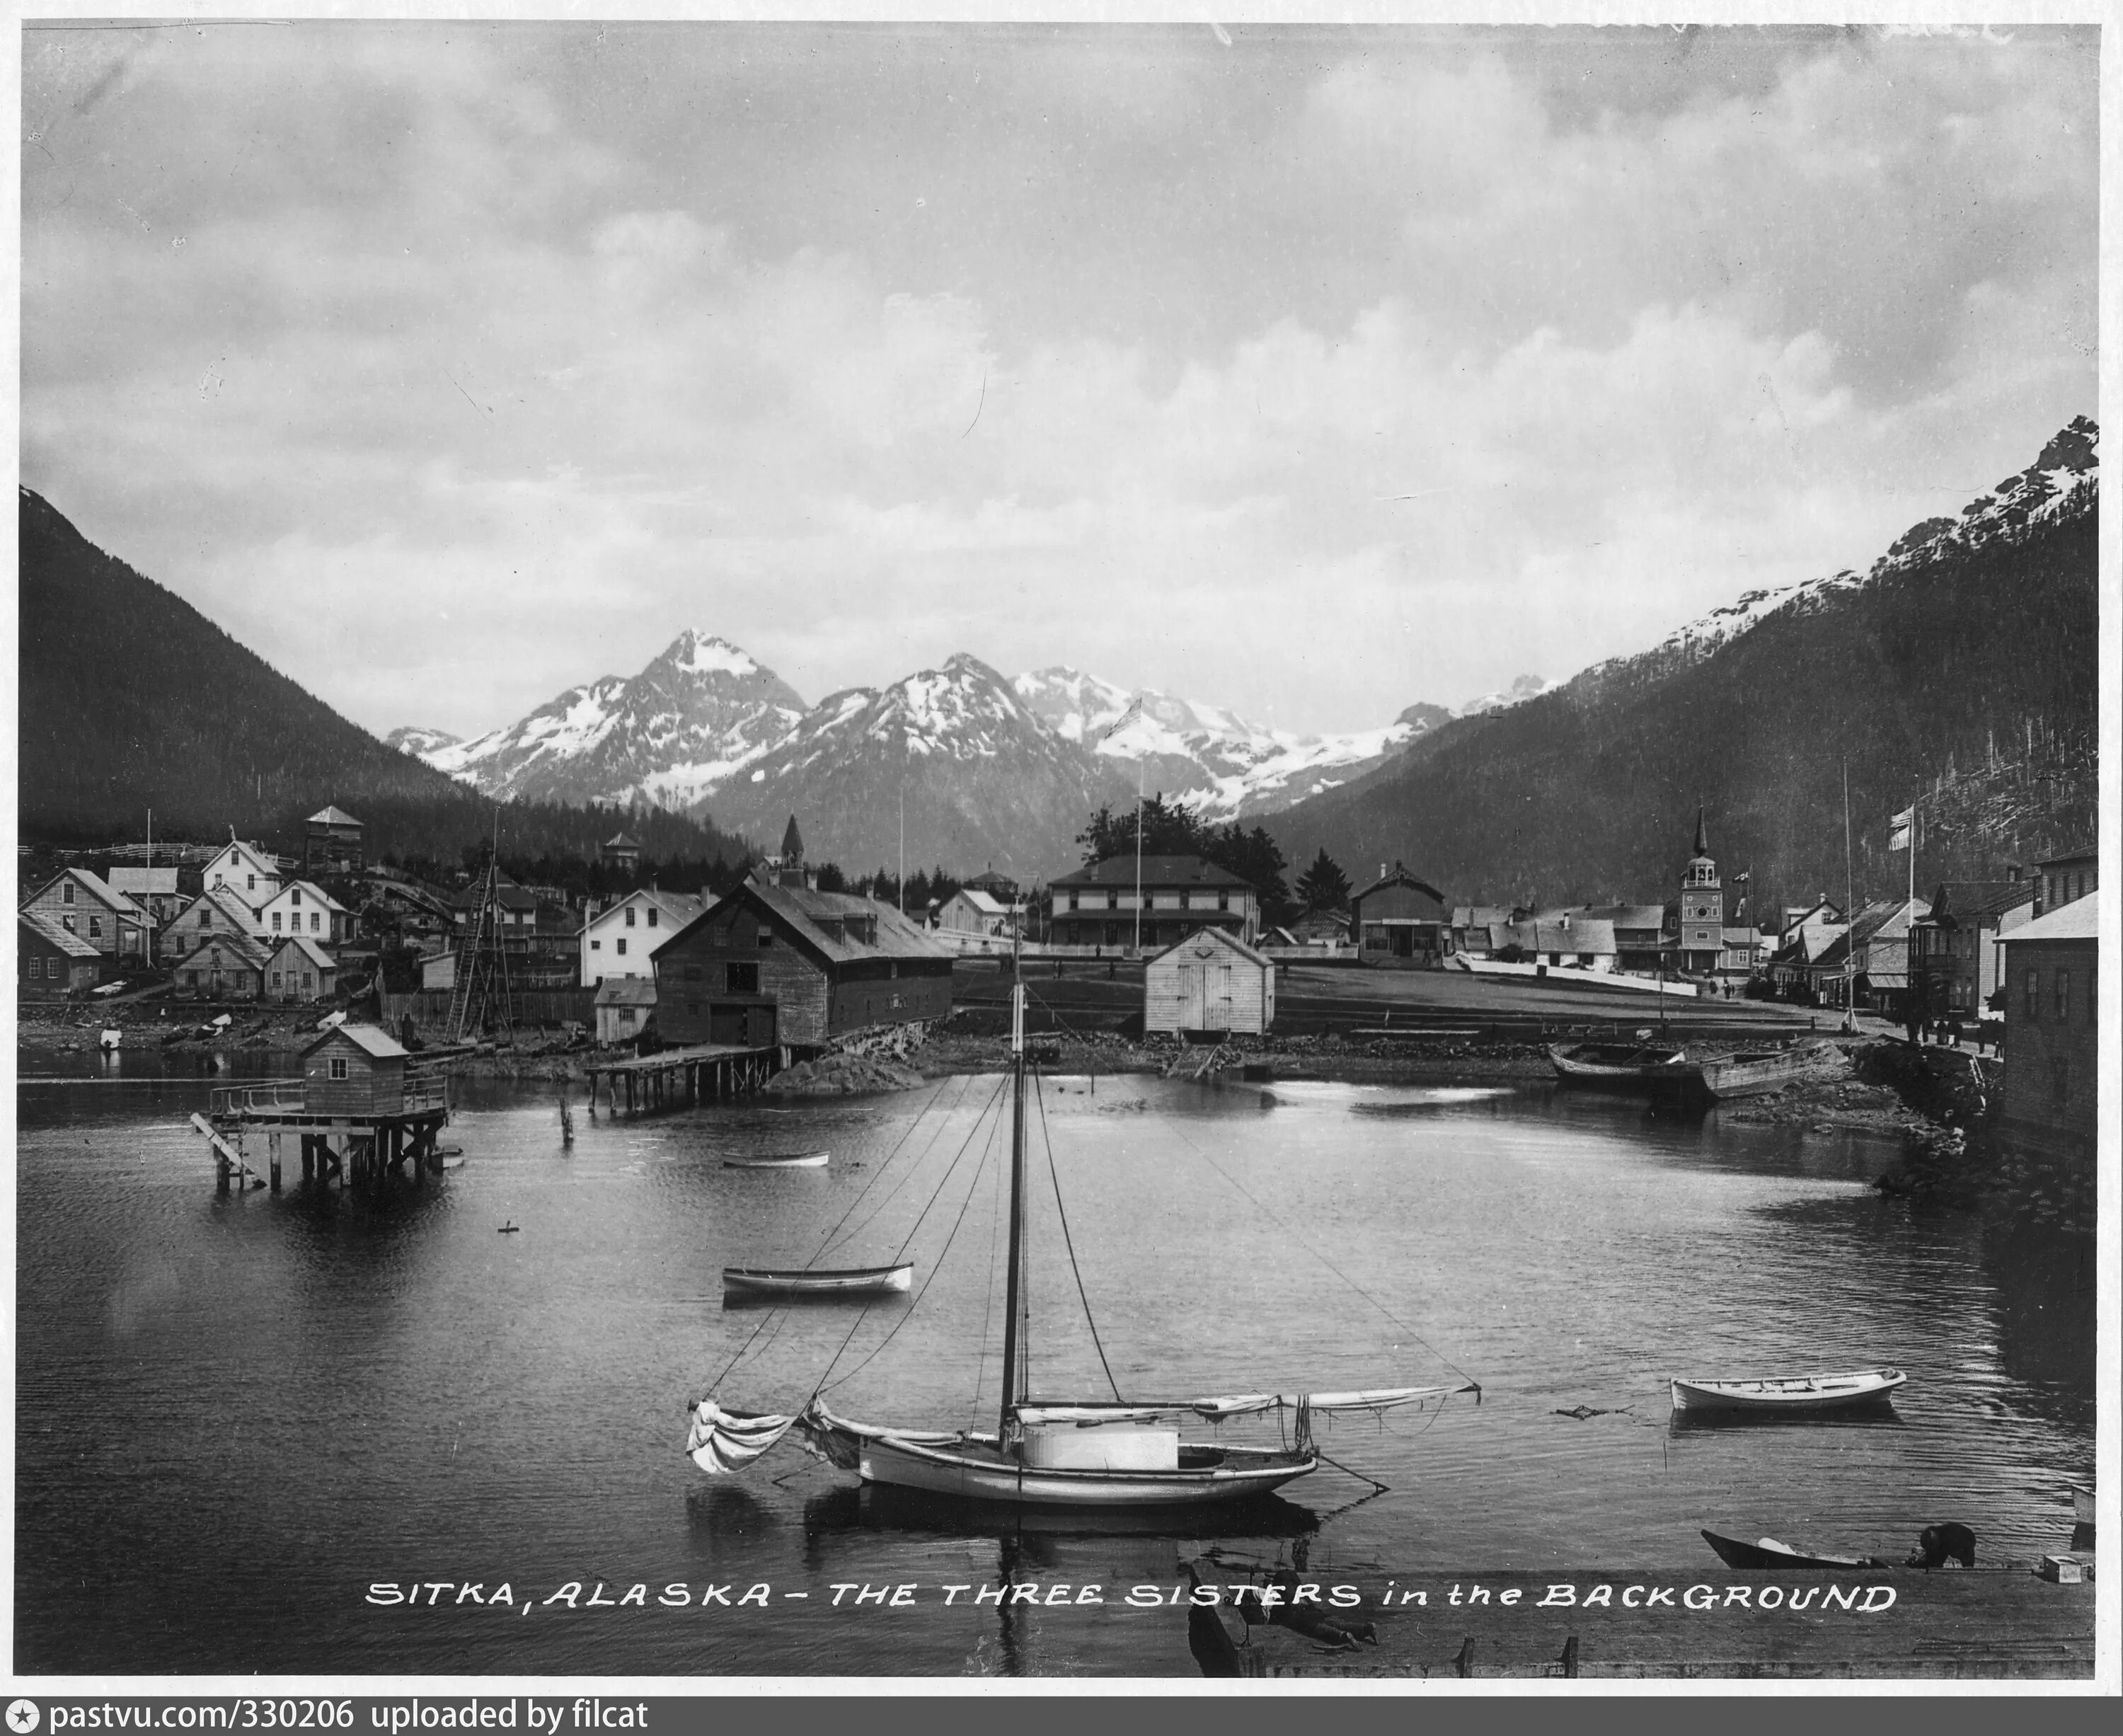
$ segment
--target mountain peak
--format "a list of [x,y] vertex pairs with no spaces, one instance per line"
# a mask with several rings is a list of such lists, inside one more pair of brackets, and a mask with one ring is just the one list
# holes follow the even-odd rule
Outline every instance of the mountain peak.
[[690,626],[680,633],[654,661],[692,674],[725,674],[741,678],[761,673],[761,667],[747,652],[721,636]]

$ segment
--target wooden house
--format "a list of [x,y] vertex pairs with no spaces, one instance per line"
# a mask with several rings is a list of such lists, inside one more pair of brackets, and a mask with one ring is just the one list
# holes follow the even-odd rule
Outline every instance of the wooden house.
[[51,999],[91,991],[102,981],[104,955],[82,937],[65,929],[55,920],[42,913],[18,912],[18,997],[26,1000]]
[[87,942],[119,971],[145,961],[148,923],[148,912],[95,875],[82,869],[70,867],[60,871],[21,902],[18,909],[49,917],[63,931]]
[[307,818],[302,866],[306,873],[359,874],[364,868],[363,825],[358,819],[335,805],[329,805]]
[[1443,894],[1395,861],[1390,868],[1382,864],[1379,879],[1350,898],[1352,921],[1360,964],[1399,969],[1441,969],[1450,913],[1443,901]]
[[1914,923],[1910,969],[1921,1016],[1975,1019],[1999,986],[2000,925],[2008,914],[2033,901],[2036,886],[2032,880],[1940,883],[1929,911]]
[[2004,935],[2005,1086],[1999,1130],[2008,1141],[2047,1154],[2092,1158],[2095,1151],[2102,1051],[2097,1039],[2098,908],[2096,898],[2078,898]]
[[633,1042],[648,1025],[656,1009],[657,991],[653,977],[609,977],[598,983],[593,1002],[597,1043],[606,1046]]
[[893,908],[855,896],[748,880],[665,942],[654,954],[658,1033],[667,1044],[818,1045],[872,1030],[931,1021],[949,1014],[953,952]]
[[221,847],[203,869],[203,889],[207,891],[226,887],[253,908],[261,908],[268,898],[279,889],[285,877],[278,857],[232,838],[227,845]]
[[1222,929],[1249,943],[1260,931],[1262,919],[1257,890],[1241,878],[1197,856],[1159,856],[1112,857],[1054,879],[1049,889],[1049,938],[1054,944],[1126,950],[1140,943],[1145,951],[1168,946],[1205,927]]
[[2034,914],[2039,917],[2083,898],[2097,889],[2097,852],[2084,849],[2035,863],[2033,880],[2036,889]]
[[237,895],[225,886],[199,894],[180,908],[160,936],[160,950],[165,963],[171,962],[208,937],[223,934],[252,935],[254,929],[254,913]]
[[1351,944],[1351,919],[1346,912],[1316,908],[1308,908],[1286,927],[1292,944],[1314,947],[1336,953]]
[[654,983],[653,959],[658,947],[700,915],[706,902],[700,894],[664,892],[653,887],[630,892],[601,909],[592,908],[574,935],[579,963],[579,983],[592,988],[611,978],[635,978]]
[[271,948],[267,962],[266,998],[277,1002],[309,1002],[330,998],[335,991],[339,966],[335,959],[309,938],[289,936]]
[[171,968],[171,983],[177,992],[194,997],[216,1000],[256,1000],[265,997],[269,957],[267,950],[247,933],[228,931],[212,934],[174,959]]
[[296,880],[288,882],[261,906],[253,936],[270,945],[285,936],[301,935],[326,948],[336,948],[349,940],[350,914],[337,900],[311,880]]
[[1275,1018],[1275,967],[1272,961],[1225,930],[1204,927],[1148,960],[1145,966],[1144,1033],[1228,1033],[1235,1035],[1265,1035]]
[[113,864],[105,879],[105,884],[142,908],[156,927],[166,927],[186,901],[180,891],[180,870],[175,866],[152,866]]
[[619,870],[630,874],[638,867],[641,852],[640,842],[622,830],[600,847],[600,859]]
[[960,954],[1007,951],[1019,928],[1023,912],[1018,905],[1003,903],[986,892],[968,887],[962,889],[935,908],[929,926],[946,942]]
[[312,1116],[385,1117],[413,1114],[440,1100],[443,1080],[410,1069],[406,1049],[376,1025],[341,1024],[316,1037],[302,1053],[304,1084],[304,1113]]

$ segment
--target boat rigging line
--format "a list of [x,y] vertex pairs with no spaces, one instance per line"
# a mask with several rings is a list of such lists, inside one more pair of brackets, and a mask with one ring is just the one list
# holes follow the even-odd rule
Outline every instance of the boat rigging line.
[[[922,1107],[826,1236],[804,1269],[809,1270],[826,1255],[841,1238],[842,1228],[888,1170],[890,1164],[944,1092],[940,1086]],[[920,1159],[900,1176],[850,1236],[859,1233],[886,1207],[919,1167]],[[940,1119],[921,1157],[925,1160],[941,1136],[949,1114]],[[961,1108],[972,1087],[969,1081],[962,1086],[953,1110]]]
[[1038,1105],[1043,1143],[1044,1147],[1065,1245],[1087,1325],[1103,1370],[1117,1402],[1126,1402],[1111,1370],[1085,1288],[1079,1264],[1076,1260],[1058,1180],[1058,1173],[1048,1132],[1043,1093],[1039,1091],[1040,1076],[1037,1069],[1033,1069],[1034,1095]]
[[[853,1378],[888,1346],[907,1321],[913,1316],[927,1290],[942,1268],[975,1194],[978,1192],[980,1180],[992,1152],[995,1133],[1001,1125],[1000,1115],[990,1127],[988,1140],[984,1143],[972,1181],[950,1231],[922,1283],[906,1310],[902,1311],[883,1337],[849,1373],[837,1381],[830,1379],[833,1370],[874,1304],[867,1304],[814,1388],[814,1399],[832,1387],[837,1386]],[[930,1205],[940,1195],[944,1182],[940,1182],[936,1194],[931,1194]],[[945,1174],[944,1183],[956,1167],[959,1158],[954,1157],[951,1168]],[[962,1146],[958,1157],[962,1157],[972,1137],[970,1133],[965,1146]],[[977,1122],[974,1132],[977,1133],[979,1125]],[[929,1207],[924,1206],[924,1217]]]

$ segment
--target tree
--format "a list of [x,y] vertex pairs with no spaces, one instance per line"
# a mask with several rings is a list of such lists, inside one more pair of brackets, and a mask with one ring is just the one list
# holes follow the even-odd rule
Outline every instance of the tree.
[[1109,806],[1102,806],[1076,841],[1085,847],[1084,861],[1087,865],[1136,852],[1138,812],[1141,817],[1143,855],[1208,855],[1213,831],[1190,808],[1178,801],[1167,805],[1161,792],[1115,815]]
[[1345,911],[1352,887],[1343,870],[1331,858],[1323,846],[1314,861],[1298,879],[1296,888],[1298,901],[1309,909]]

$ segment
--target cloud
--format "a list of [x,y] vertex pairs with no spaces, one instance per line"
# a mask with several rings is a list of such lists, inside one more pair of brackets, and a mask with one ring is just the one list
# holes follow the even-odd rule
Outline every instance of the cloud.
[[1664,39],[1499,35],[1151,36],[918,37],[621,32],[607,63],[579,31],[310,30],[118,33],[62,66],[37,42],[26,73],[23,472],[89,535],[194,600],[274,663],[368,725],[490,728],[578,681],[636,668],[688,622],[725,632],[813,697],[971,650],[1005,669],[1065,660],[1311,729],[1349,728],[1635,648],[1742,589],[1866,561],[1911,521],[1971,499],[2093,401],[2093,80],[2079,37],[1913,42],[1835,35]]

